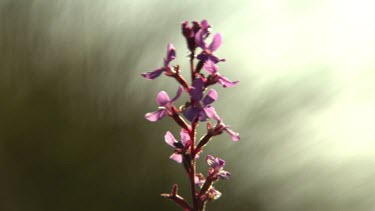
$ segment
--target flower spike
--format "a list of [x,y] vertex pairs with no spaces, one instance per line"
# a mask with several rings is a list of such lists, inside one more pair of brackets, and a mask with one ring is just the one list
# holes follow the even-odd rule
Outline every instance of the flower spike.
[[[223,43],[223,39],[220,33],[213,34],[212,39],[210,38],[211,32],[211,27],[207,20],[203,20],[199,22],[193,20],[190,24],[186,21],[181,24],[182,35],[186,39],[187,47],[190,51],[189,55],[190,63],[191,83],[187,82],[180,73],[180,65],[171,66],[171,62],[176,59],[176,52],[173,44],[168,44],[165,58],[163,60],[163,66],[159,67],[152,71],[140,74],[145,78],[149,80],[155,79],[163,73],[167,76],[176,80],[179,84],[175,97],[171,98],[165,91],[161,91],[157,94],[156,101],[159,110],[145,114],[145,118],[151,122],[155,122],[167,116],[171,117],[180,128],[180,140],[177,140],[171,132],[167,131],[164,136],[165,142],[174,149],[169,158],[177,163],[182,165],[190,181],[191,195],[192,200],[190,204],[181,196],[178,193],[178,185],[174,184],[171,192],[162,194],[162,196],[173,201],[177,205],[185,211],[204,211],[207,202],[220,198],[222,193],[215,189],[214,184],[220,180],[225,180],[229,178],[231,173],[223,169],[226,162],[222,159],[211,155],[207,155],[206,160],[208,167],[207,175],[197,172],[196,164],[200,154],[203,150],[214,137],[220,135],[224,132],[228,133],[233,141],[241,140],[239,134],[229,129],[229,126],[224,124],[221,117],[217,114],[212,104],[218,100],[218,93],[213,89],[208,89],[208,87],[215,84],[221,84],[224,88],[237,86],[240,81],[232,81],[219,73],[218,63],[225,60],[219,58],[214,54]],[[206,121],[207,125],[207,133],[198,141],[196,135],[200,123]],[[179,107],[174,105],[183,93],[187,93],[189,101]],[[216,124],[211,126],[210,120],[216,120]],[[201,73],[202,67],[207,73]],[[208,38],[212,42],[207,42]],[[199,48],[200,52],[196,53]]]

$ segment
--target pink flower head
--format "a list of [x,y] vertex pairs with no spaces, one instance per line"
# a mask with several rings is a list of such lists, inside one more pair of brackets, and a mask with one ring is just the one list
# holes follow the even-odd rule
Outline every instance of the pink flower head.
[[193,20],[191,28],[190,26],[189,26],[187,21],[186,21],[182,23],[182,33],[184,36],[187,42],[188,47],[190,51],[194,51],[196,49],[197,45],[195,41],[195,36],[197,32],[201,29],[201,25],[198,22],[194,21]]
[[195,41],[197,45],[203,49],[207,49],[207,44],[205,43],[205,39],[207,38],[209,34],[209,30],[210,26],[207,21],[208,20],[202,20],[200,25],[201,27],[199,31],[195,34]]
[[224,88],[228,87],[232,87],[238,84],[240,82],[238,81],[231,82],[233,81],[231,81],[227,78],[218,73],[219,68],[218,67],[213,61],[209,60],[207,60],[204,65],[203,68],[210,74],[210,78],[209,76],[208,80],[211,85],[217,82],[223,86]]
[[211,132],[212,132],[214,136],[218,135],[225,131],[226,132],[230,135],[232,140],[234,141],[238,141],[240,140],[240,136],[239,133],[235,132],[228,128],[231,126],[229,126],[224,124],[222,121],[221,117],[218,116],[215,110],[212,106],[207,106],[205,109],[206,114],[209,118],[217,120],[217,123]]
[[167,132],[165,136],[165,140],[167,144],[171,146],[176,149],[175,150],[174,153],[169,158],[179,163],[181,163],[183,159],[183,154],[189,145],[190,136],[186,130],[182,129],[180,133],[181,139],[181,141],[177,141],[174,137],[173,134],[168,131]]
[[[209,189],[207,191],[205,197],[205,199],[211,200],[215,200],[219,198],[222,194],[222,193],[218,191],[211,185]],[[206,181],[206,180],[203,175],[199,173],[200,174],[196,174],[194,179],[195,185],[199,186],[201,189]]]
[[173,105],[173,101],[174,102],[181,96],[183,89],[181,86],[178,89],[178,90],[175,97],[174,97],[171,101],[169,96],[166,92],[162,91],[158,93],[156,100],[157,104],[160,106],[158,111],[147,113],[145,116],[146,119],[152,122],[153,122],[157,121],[161,119],[166,115],[172,115],[174,111],[175,112],[176,109]]
[[215,200],[221,197],[222,193],[218,191],[213,187],[212,187],[208,190],[207,194],[207,198],[210,200]]
[[196,57],[200,60],[201,60],[205,61],[210,60],[214,61],[216,63],[220,61],[224,61],[224,60],[217,58],[213,53],[221,46],[222,42],[222,37],[220,33],[215,34],[213,37],[212,41],[208,46],[205,40],[209,34],[209,30],[210,26],[206,20],[201,21],[201,29],[196,33],[195,37],[195,41],[197,45],[201,48],[202,48],[202,52]]
[[215,101],[217,100],[218,96],[217,92],[213,89],[209,90],[209,91],[205,97],[203,99],[203,94],[205,87],[204,88],[204,83],[202,78],[196,78],[194,81],[190,90],[190,95],[193,101],[192,105],[186,108],[186,109],[183,114],[188,120],[192,122],[197,116],[200,121],[205,121],[207,118],[206,111],[205,113],[205,108]]
[[158,68],[153,71],[140,74],[145,78],[151,80],[156,78],[160,76],[162,72],[170,72],[172,71],[170,66],[169,65],[170,62],[176,58],[176,53],[173,45],[172,44],[168,44],[167,49],[167,55],[165,59],[164,57],[164,66]]
[[225,165],[225,161],[219,158],[216,158],[211,155],[207,155],[206,159],[207,163],[210,167],[209,171],[210,175],[210,176],[214,178],[219,177],[222,179],[227,179],[230,177],[230,173],[227,171],[223,170],[223,169]]

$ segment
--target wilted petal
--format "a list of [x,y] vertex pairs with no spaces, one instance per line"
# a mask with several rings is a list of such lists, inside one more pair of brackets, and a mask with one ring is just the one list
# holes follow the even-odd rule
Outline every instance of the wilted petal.
[[233,131],[228,128],[226,128],[225,131],[230,135],[232,140],[235,141],[239,141],[240,140],[240,136],[239,133],[237,133]]
[[204,110],[206,114],[210,119],[214,119],[218,121],[221,121],[221,119],[217,114],[213,106],[206,106],[204,109]]
[[174,102],[180,97],[183,91],[183,90],[182,86],[179,86],[177,91],[176,96],[170,101]]
[[165,140],[167,144],[173,147],[175,147],[174,144],[174,143],[178,141],[176,140],[171,132],[167,131],[166,135],[165,136]]
[[217,73],[219,69],[218,68],[213,61],[209,60],[207,60],[204,64],[203,68],[210,74],[213,75]]
[[182,145],[183,144],[185,147],[187,143],[190,139],[190,136],[188,132],[186,130],[182,129],[180,133]]
[[165,106],[169,101],[170,103],[170,100],[169,95],[164,91],[162,91],[158,93],[157,98],[157,104],[161,106]]
[[191,122],[198,116],[200,109],[191,106],[186,109],[185,110],[183,113],[186,119],[190,121]]
[[183,158],[181,154],[174,153],[170,156],[170,160],[171,159],[179,163],[181,163]]
[[225,77],[220,75],[218,80],[218,84],[219,82],[222,86],[223,85],[224,88],[228,87],[232,87],[238,84],[239,82],[240,81],[235,81],[233,82],[229,80],[229,79]]
[[204,106],[208,105],[217,100],[218,96],[217,92],[213,89],[209,90],[208,94],[204,97],[203,101],[202,101]]
[[190,90],[190,94],[193,100],[198,101],[199,101],[203,98],[204,84],[203,79],[201,78],[196,78],[193,82],[192,86]]
[[212,52],[216,51],[220,46],[222,43],[222,37],[220,33],[218,33],[214,35],[213,38],[212,42],[209,47],[209,50]]
[[152,122],[153,122],[157,121],[161,119],[167,114],[165,110],[163,109],[158,110],[160,111],[150,112],[152,113],[147,113],[145,116],[146,119]]
[[162,68],[158,68],[151,72],[142,73],[141,75],[145,78],[151,80],[156,78],[165,70],[162,66]]

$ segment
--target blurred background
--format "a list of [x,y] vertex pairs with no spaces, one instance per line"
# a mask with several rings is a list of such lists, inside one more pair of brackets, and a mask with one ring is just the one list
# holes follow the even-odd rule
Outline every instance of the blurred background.
[[[241,134],[241,142],[234,143],[227,135],[220,136],[207,147],[203,155],[210,153],[227,161],[226,169],[233,174],[230,180],[220,182],[217,187],[223,194],[221,199],[208,204],[208,210],[265,211],[368,211],[375,210],[375,29],[375,1],[350,0],[265,0],[207,1],[85,0],[0,0],[0,211],[61,211],[180,210],[175,204],[160,197],[160,193],[169,192],[174,183],[179,183],[182,195],[189,196],[189,186],[182,167],[167,158],[173,151],[163,140],[166,131],[170,129],[178,138],[178,127],[167,117],[158,123],[151,123],[144,119],[144,114],[157,108],[155,98],[158,91],[163,89],[173,96],[178,84],[163,76],[152,82],[143,79],[140,74],[162,65],[167,43],[172,42],[177,50],[177,58],[173,64],[179,64],[187,71],[187,50],[180,29],[180,22],[207,19],[213,27],[213,31],[222,33],[224,41],[217,54],[228,61],[220,64],[220,72],[232,80],[242,80],[238,87],[227,89],[217,86],[220,98],[214,105],[226,123]],[[200,171],[206,173],[207,165],[201,160]]]

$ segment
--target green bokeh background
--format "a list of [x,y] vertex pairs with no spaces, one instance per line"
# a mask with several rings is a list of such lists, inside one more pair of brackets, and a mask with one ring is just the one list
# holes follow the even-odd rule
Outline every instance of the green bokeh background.
[[[220,97],[215,106],[228,125],[241,134],[241,141],[234,144],[227,135],[222,135],[209,145],[202,156],[209,153],[224,158],[233,178],[216,186],[224,195],[218,200],[208,204],[207,210],[226,211],[298,211],[302,210],[347,211],[369,211],[375,208],[375,157],[375,126],[375,97],[373,93],[375,78],[375,27],[373,23],[375,4],[371,1],[313,1],[309,0],[219,1],[194,1],[70,0],[0,0],[0,211],[68,211],[173,210],[179,210],[174,204],[160,197],[160,193],[168,192],[174,183],[179,183],[182,195],[189,196],[188,183],[182,167],[168,159],[172,149],[162,139],[168,129],[178,136],[178,129],[169,118],[157,123],[150,123],[143,118],[144,114],[156,109],[155,96],[160,89],[173,95],[177,86],[173,80],[163,77],[151,82],[140,77],[140,73],[152,70],[162,64],[168,42],[172,42],[177,50],[177,61],[183,70],[187,70],[187,52],[183,38],[180,34],[180,23],[185,20],[209,20],[215,32],[221,32],[225,40],[217,55],[227,59],[220,66],[220,71],[230,79],[241,80],[240,86],[230,89],[217,88]],[[202,158],[199,168],[204,173],[206,168]]]

